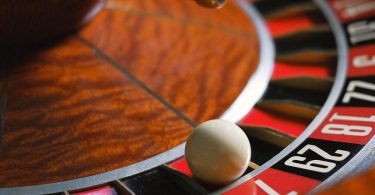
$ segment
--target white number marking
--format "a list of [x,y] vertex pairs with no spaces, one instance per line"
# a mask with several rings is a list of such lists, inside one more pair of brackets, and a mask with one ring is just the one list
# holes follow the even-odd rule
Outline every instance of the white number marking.
[[271,195],[279,195],[279,193],[277,192],[272,188],[262,181],[262,180],[259,179],[255,181],[256,186],[257,185],[264,191],[268,194]]
[[358,56],[357,56],[353,58],[353,62],[352,62],[354,67],[360,68],[365,67],[374,66],[375,64],[375,55],[370,56],[368,55],[360,55]]
[[[349,125],[332,123],[333,124],[328,124],[323,127],[322,132],[322,133],[327,134],[345,135],[354,136],[366,136],[370,134],[373,128],[369,126]],[[341,115],[334,113],[334,114],[330,119],[329,121],[338,121],[336,120],[345,121],[368,122],[375,122],[375,115],[368,117],[351,116]]]
[[341,150],[336,150],[335,153],[340,155],[342,156],[334,156],[329,154],[323,150],[318,147],[317,146],[308,144],[300,150],[297,154],[303,154],[307,151],[310,150],[314,152],[324,158],[328,160],[337,161],[341,161],[348,157],[350,154],[350,152]]
[[[285,162],[285,165],[289,166],[303,169],[317,172],[326,173],[332,170],[336,165],[335,163],[319,160],[312,160],[306,163],[307,164],[303,164],[302,165],[303,161],[307,158],[298,156],[294,156],[290,158]],[[300,162],[302,163],[297,163]]]
[[[261,180],[259,179],[255,181],[255,184],[268,194],[271,195],[279,195],[281,194],[277,192],[272,188]],[[295,195],[299,194],[295,191],[292,191],[286,194],[287,195]]]
[[375,122],[375,115],[373,115],[369,117],[350,116],[344,115],[340,115],[336,113],[330,118],[330,121],[337,120],[351,121],[362,122]]
[[371,39],[375,39],[375,22],[359,21],[360,22],[351,23],[353,24],[348,25],[347,29],[350,35],[350,40],[352,44],[356,44],[360,42],[371,40]]
[[366,136],[370,134],[372,130],[372,127],[364,126],[351,125],[339,124],[328,124],[322,129],[322,133],[329,134],[334,134],[338,135],[343,134],[341,135],[358,136]]
[[[304,163],[302,162],[306,160],[306,157],[298,156],[294,156],[290,158],[284,163],[284,164],[288,166],[299,168],[312,171],[324,173],[330,172],[332,170],[336,167],[336,163],[320,160],[313,160],[306,162],[308,163]],[[350,152],[342,150],[336,150],[335,153],[340,155],[338,156],[334,156],[329,154],[318,147],[317,146],[308,144],[309,145],[304,146],[301,150],[296,153],[300,155],[305,153],[306,151],[311,150],[317,154],[325,159],[333,161],[341,161],[347,158],[350,154]]]
[[352,98],[371,102],[375,102],[375,98],[374,96],[354,91],[356,88],[361,88],[369,90],[375,91],[375,86],[373,83],[369,83],[364,81],[356,80],[354,80],[350,82],[347,88],[347,92],[344,96],[343,101],[345,103],[349,103]]
[[[369,3],[365,3],[357,5],[347,8],[343,11],[343,15],[345,18],[354,17],[363,13],[368,12],[374,9],[375,9],[375,2],[367,2]],[[355,0],[357,1],[359,0]]]

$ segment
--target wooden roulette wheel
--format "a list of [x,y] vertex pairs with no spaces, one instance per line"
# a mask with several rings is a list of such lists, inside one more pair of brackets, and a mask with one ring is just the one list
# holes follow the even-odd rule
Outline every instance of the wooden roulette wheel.
[[[368,170],[373,165],[374,128],[375,52],[374,1],[359,1],[323,0],[307,1],[267,0],[251,2],[242,1],[230,2],[220,10],[210,10],[199,7],[191,1],[160,0],[156,1],[108,0],[101,12],[84,28],[58,40],[40,45],[4,45],[1,50],[1,101],[0,194],[208,194],[290,194],[318,192],[356,173]],[[248,169],[240,179],[224,187],[202,183],[192,177],[184,158],[184,143],[195,125],[213,118],[221,118],[239,124],[252,142],[252,161],[260,165],[256,170]]]

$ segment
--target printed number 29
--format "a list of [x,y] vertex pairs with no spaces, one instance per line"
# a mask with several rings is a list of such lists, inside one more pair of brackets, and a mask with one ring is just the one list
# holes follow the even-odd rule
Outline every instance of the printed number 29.
[[331,155],[324,151],[318,147],[317,146],[308,144],[309,145],[307,145],[297,152],[297,154],[301,155],[305,153],[306,151],[310,150],[314,152],[325,159],[327,160],[312,160],[307,162],[303,162],[306,160],[306,157],[298,156],[294,156],[288,159],[284,164],[288,166],[294,167],[311,171],[323,173],[326,173],[332,170],[336,167],[336,163],[330,161],[337,161],[338,162],[343,160],[347,158],[350,154],[350,152],[342,150],[336,150],[334,153],[338,155]]

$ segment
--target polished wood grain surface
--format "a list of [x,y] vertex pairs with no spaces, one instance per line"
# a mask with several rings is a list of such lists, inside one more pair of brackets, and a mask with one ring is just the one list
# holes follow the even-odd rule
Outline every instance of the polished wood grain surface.
[[4,187],[36,184],[59,181],[81,177],[103,172],[135,163],[171,148],[184,141],[190,132],[190,126],[162,104],[100,58],[77,38],[70,38],[57,46],[33,55],[21,62],[17,60],[9,66],[8,91],[0,163],[0,185]]
[[13,187],[57,182],[89,176],[130,165],[165,151],[183,142],[191,132],[191,128],[198,122],[218,117],[226,110],[241,91],[253,72],[258,61],[258,44],[253,27],[240,8],[232,4],[218,13],[198,7],[193,1],[160,0],[160,1],[112,0],[94,21],[80,32],[50,44],[41,47],[17,48],[1,52],[0,59],[2,71],[6,71],[3,99],[7,101],[3,111],[2,138],[0,153],[0,187]]
[[[187,116],[197,122],[202,122],[220,116],[230,105],[235,99],[248,81],[258,62],[258,43],[254,30],[245,14],[232,1],[218,12],[198,7],[192,2],[185,1],[165,0],[145,2],[132,0],[115,0],[109,2],[105,8],[91,24],[80,33],[86,39],[97,47],[127,71],[131,73],[159,95],[179,109]],[[106,26],[102,29],[97,31],[97,26]]]

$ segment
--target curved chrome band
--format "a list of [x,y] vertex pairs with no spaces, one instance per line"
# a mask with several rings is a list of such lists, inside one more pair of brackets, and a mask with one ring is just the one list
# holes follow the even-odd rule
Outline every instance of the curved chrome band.
[[[340,180],[345,179],[343,178],[349,175],[350,175],[355,168],[362,163],[365,158],[372,152],[375,145],[375,137],[373,137],[356,155],[339,170],[332,175],[313,190],[311,193],[315,193],[336,183]],[[337,27],[334,28],[338,30],[341,35],[340,36],[340,40],[337,40],[343,45],[345,45],[346,53],[342,56],[346,58],[348,55],[347,51],[348,51],[345,38],[343,38],[344,34],[344,31],[341,26],[340,23],[336,17],[333,13],[326,1],[322,0],[315,0],[315,2],[323,12],[329,20],[332,27],[333,25]]]
[[241,93],[238,97],[229,108],[220,118],[226,120],[233,122],[237,122],[245,116],[254,106],[262,96],[265,92],[270,81],[273,72],[275,61],[275,47],[273,41],[265,24],[261,15],[254,7],[245,5],[245,4],[249,4],[241,0],[237,0],[237,2],[246,13],[256,28],[257,33],[259,41],[259,49],[260,53],[259,62],[257,69],[248,82]]
[[[332,89],[324,105],[318,114],[301,135],[288,146],[284,149],[277,155],[254,171],[244,176],[235,182],[213,193],[214,194],[219,194],[224,192],[239,185],[260,174],[264,171],[272,166],[282,159],[295,149],[312,134],[315,130],[322,122],[325,119],[329,112],[334,106],[341,92],[345,82],[348,67],[347,58],[347,48],[344,31],[342,29],[339,22],[336,19],[332,12],[323,7],[321,7],[324,14],[328,20],[329,24],[335,35],[338,53],[338,65],[336,70],[336,75]],[[242,2],[241,5],[245,7],[248,12],[253,11],[250,5],[246,2]],[[324,0],[315,0],[319,6],[326,4]]]

